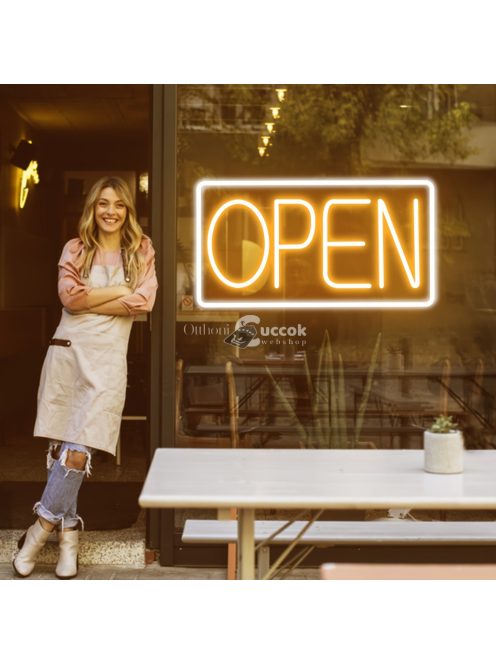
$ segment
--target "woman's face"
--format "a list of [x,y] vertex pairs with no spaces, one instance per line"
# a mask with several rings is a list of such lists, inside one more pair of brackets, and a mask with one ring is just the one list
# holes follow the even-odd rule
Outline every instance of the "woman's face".
[[110,187],[103,188],[95,204],[95,220],[100,232],[106,235],[111,235],[115,233],[119,233],[126,219],[127,213],[127,208],[124,202],[119,197],[116,191]]

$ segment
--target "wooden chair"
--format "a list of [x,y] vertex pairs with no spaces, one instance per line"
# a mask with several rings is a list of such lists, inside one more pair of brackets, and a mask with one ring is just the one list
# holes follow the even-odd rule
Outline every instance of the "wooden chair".
[[184,431],[182,415],[182,410],[184,383],[184,363],[182,358],[176,359],[176,376],[175,415],[176,447],[227,448],[231,446],[231,436],[224,436],[220,435],[210,436],[198,436],[189,434]]
[[239,401],[236,386],[232,362],[227,360],[225,367],[225,372],[227,388],[229,419],[231,446],[234,448],[240,447],[239,422]]
[[451,375],[451,365],[450,360],[446,358],[443,363],[441,382],[440,400],[439,407],[439,412],[444,415],[448,414],[449,391],[449,387]]
[[[222,448],[239,447],[237,400],[233,371],[231,362],[226,363],[226,376],[228,396],[228,408],[230,424],[230,436],[222,436],[218,435],[211,437],[190,435],[184,432],[182,417],[182,405],[184,385],[184,363],[182,358],[177,358],[176,363],[176,384],[175,405],[176,447]],[[227,578],[233,581],[236,577],[236,544],[228,544],[227,569]],[[217,518],[221,520],[234,519],[238,516],[235,508],[217,510]]]
[[483,386],[484,378],[484,358],[479,358],[476,364],[473,381],[470,388],[469,395],[469,403],[472,408],[479,409],[482,395]]
[[[225,372],[228,398],[229,420],[231,445],[234,449],[239,447],[239,405],[232,362],[227,360],[225,367]],[[237,564],[237,547],[236,543],[228,543],[227,580],[236,580]],[[237,519],[237,508],[230,508],[218,517],[228,520]]]

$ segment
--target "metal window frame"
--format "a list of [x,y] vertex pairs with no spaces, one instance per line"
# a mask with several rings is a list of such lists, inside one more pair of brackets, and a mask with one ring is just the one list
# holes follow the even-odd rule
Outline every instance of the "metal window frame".
[[[175,397],[175,329],[176,307],[176,161],[177,85],[152,85],[151,152],[152,158],[150,184],[152,227],[152,238],[157,256],[157,275],[159,286],[151,325],[150,400],[150,459],[158,447],[173,447],[175,443],[175,423],[174,419]],[[160,550],[160,565],[174,565],[174,510],[147,510],[147,547]]]

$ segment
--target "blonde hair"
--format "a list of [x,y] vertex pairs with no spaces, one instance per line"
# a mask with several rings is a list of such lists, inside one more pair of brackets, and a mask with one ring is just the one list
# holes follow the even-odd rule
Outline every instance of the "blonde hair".
[[128,184],[122,178],[115,176],[101,178],[92,186],[86,198],[83,211],[78,226],[78,232],[84,246],[84,261],[82,267],[82,273],[84,277],[88,276],[97,248],[101,246],[98,241],[98,230],[95,220],[95,205],[103,190],[108,187],[112,188],[124,203],[127,209],[126,219],[121,229],[121,246],[124,270],[129,280],[130,287],[134,289],[137,285],[138,277],[144,266],[144,258],[142,253],[138,251],[143,237],[143,231],[137,220],[136,210],[133,196]]

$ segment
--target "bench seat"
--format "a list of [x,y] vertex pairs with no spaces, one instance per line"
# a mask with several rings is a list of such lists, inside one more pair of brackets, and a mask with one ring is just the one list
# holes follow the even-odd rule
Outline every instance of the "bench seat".
[[[429,544],[452,545],[485,545],[496,544],[496,522],[491,521],[477,522],[468,521],[464,522],[417,521],[410,519],[390,519],[366,521],[318,521],[311,525],[301,538],[301,544],[320,546],[365,544],[382,545],[425,545]],[[237,520],[186,520],[182,538],[184,543],[229,543],[237,541]],[[258,544],[268,538],[271,534],[284,525],[286,521],[266,521],[256,520],[255,525],[255,540]],[[308,522],[296,521],[274,538],[273,544],[286,544],[291,542]]]
[[[383,520],[363,521],[318,521],[312,524],[299,540],[302,545],[322,547],[346,545],[496,545],[496,521],[418,521],[410,519],[387,518]],[[183,543],[226,544],[237,542],[237,520],[196,520],[190,519],[185,522],[182,538]],[[275,520],[255,520],[255,542],[259,545],[287,522]],[[269,544],[288,545],[295,539],[307,523],[306,521],[296,521],[275,536]],[[263,578],[269,566],[269,546],[262,546],[257,553],[258,578]]]

